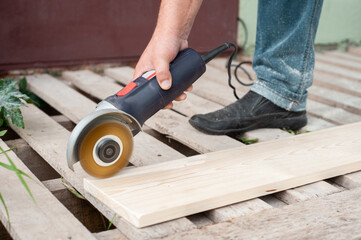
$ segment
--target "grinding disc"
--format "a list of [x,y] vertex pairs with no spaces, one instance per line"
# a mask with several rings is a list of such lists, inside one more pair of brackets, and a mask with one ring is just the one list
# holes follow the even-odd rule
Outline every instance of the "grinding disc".
[[[133,136],[128,127],[122,123],[114,120],[110,120],[108,121],[104,121],[94,125],[91,129],[89,129],[80,142],[78,152],[78,158],[84,170],[88,173],[93,176],[102,178],[107,177],[113,175],[119,171],[127,165],[131,156],[133,149]],[[119,156],[112,164],[108,165],[100,165],[93,153],[98,140],[107,135],[113,136],[122,142],[121,150]]]

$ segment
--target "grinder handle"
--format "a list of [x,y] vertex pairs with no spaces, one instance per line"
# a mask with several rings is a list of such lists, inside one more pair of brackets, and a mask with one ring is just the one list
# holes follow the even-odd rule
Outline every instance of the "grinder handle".
[[132,116],[142,125],[150,117],[173,101],[177,97],[179,96],[197,80],[206,70],[205,63],[200,55],[192,49],[188,48],[180,52],[170,65],[170,70],[172,77],[172,87],[168,90],[163,90],[159,85],[154,71],[150,71],[144,74],[130,83],[116,94],[109,97],[105,100],[114,105],[118,109]]

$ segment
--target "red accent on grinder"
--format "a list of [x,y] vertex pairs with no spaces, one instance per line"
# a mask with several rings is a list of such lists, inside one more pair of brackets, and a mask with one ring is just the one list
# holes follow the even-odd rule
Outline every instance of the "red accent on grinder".
[[131,82],[122,89],[118,92],[115,94],[119,97],[122,97],[126,95],[136,87],[138,86],[138,84],[134,82]]

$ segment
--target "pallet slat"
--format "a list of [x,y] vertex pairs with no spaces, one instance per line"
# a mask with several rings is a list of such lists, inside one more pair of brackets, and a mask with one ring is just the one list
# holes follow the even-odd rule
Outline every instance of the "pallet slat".
[[229,222],[225,222],[214,225],[207,226],[175,235],[171,235],[164,239],[202,239],[200,240],[224,238],[225,234],[228,239],[262,239],[266,240],[281,239],[287,240],[302,239],[358,239],[361,235],[361,214],[360,216],[361,206],[359,203],[361,196],[361,187],[350,191],[346,191],[329,196],[287,206],[279,209],[275,208],[251,215],[235,219]]
[[[0,191],[4,198],[9,211],[11,226],[8,225],[6,214],[2,205],[0,208],[0,218],[2,222],[6,227],[14,239],[74,239],[95,239],[89,231],[42,185],[36,177],[12,151],[7,153],[17,167],[35,180],[33,181],[24,177],[35,199],[36,203],[34,203],[15,173],[4,168],[0,168]],[[0,154],[0,161],[4,163],[9,164],[7,159],[4,154]],[[0,138],[0,146],[5,150],[10,149]],[[52,231],[44,231],[50,229]]]

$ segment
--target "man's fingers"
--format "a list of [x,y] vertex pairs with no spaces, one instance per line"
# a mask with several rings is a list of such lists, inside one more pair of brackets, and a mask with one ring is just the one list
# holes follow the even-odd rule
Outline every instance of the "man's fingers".
[[168,104],[166,107],[162,108],[164,109],[171,109],[173,107],[173,103]]
[[193,85],[190,86],[190,87],[185,90],[185,92],[189,92],[193,89]]
[[154,67],[156,72],[156,77],[158,82],[160,86],[163,90],[168,90],[171,86],[171,74],[169,70],[169,63],[166,61],[160,61],[156,63],[154,63]]
[[187,97],[188,96],[184,93],[183,93],[178,97],[174,99],[177,101],[181,101],[186,99]]

